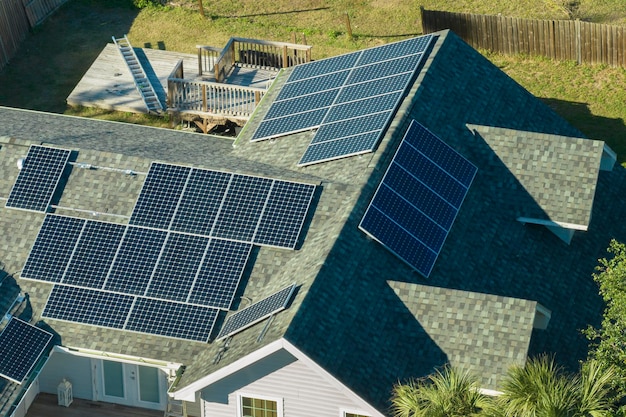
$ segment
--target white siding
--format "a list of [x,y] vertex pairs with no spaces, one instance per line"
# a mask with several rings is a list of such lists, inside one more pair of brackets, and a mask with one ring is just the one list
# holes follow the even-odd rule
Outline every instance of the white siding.
[[204,389],[201,394],[204,411],[204,417],[237,417],[237,393],[242,393],[253,396],[282,398],[284,406],[284,417],[339,417],[342,410],[363,410],[366,406],[355,402],[304,363],[298,360],[286,351],[281,350],[240,371],[213,384]]
[[67,354],[58,351],[54,351],[39,376],[40,387],[40,391],[46,393],[57,394],[57,388],[63,377],[72,383],[73,397],[78,398],[92,400],[93,393],[92,384],[91,359],[84,357]]

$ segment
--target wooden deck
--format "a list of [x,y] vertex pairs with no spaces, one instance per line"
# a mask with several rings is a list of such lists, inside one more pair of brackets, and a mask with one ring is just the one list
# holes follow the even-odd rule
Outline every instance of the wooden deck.
[[[124,60],[115,45],[111,43],[106,46],[67,98],[67,104],[75,106],[92,107],[136,113],[148,113],[139,92],[136,88],[131,74]],[[198,77],[198,59],[196,54],[187,54],[175,52],[143,48],[134,48],[138,57],[152,82],[164,108],[166,108],[167,86],[167,80],[179,60],[183,59],[184,79],[194,80],[215,81],[212,76]],[[276,72],[255,68],[235,67],[226,80],[226,84],[266,88],[269,80],[276,76]]]
[[74,399],[72,403],[69,407],[62,407],[57,404],[57,396],[43,393],[38,395],[27,412],[26,417],[86,417],[84,416],[94,417],[163,417],[163,411],[158,411],[132,407],[127,407],[119,405],[107,403],[90,401],[79,399]]

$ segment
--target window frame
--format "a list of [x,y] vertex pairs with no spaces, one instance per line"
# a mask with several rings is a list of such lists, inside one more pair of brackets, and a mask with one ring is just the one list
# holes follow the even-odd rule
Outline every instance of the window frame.
[[243,403],[242,398],[249,398],[275,402],[277,407],[277,417],[283,417],[283,403],[284,399],[281,397],[276,397],[264,395],[255,394],[243,392],[237,392],[237,417],[243,417]]
[[367,417],[372,417],[371,414],[362,410],[344,408],[340,408],[340,416],[338,417],[347,417],[347,414],[351,414],[356,416]]

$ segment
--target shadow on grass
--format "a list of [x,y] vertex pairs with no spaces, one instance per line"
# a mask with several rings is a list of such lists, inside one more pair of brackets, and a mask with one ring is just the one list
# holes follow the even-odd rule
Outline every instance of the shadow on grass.
[[626,126],[621,118],[608,118],[592,114],[587,103],[566,101],[552,98],[542,98],[542,100],[560,115],[589,138],[606,142],[618,155],[618,163],[623,164],[626,160],[626,141],[623,140],[626,136]]
[[265,13],[249,14],[245,15],[211,15],[210,18],[213,19],[221,19],[240,18],[244,18],[266,16],[282,15],[302,13],[316,11],[328,10],[331,7],[318,7],[316,8],[302,9],[286,11],[275,12]]

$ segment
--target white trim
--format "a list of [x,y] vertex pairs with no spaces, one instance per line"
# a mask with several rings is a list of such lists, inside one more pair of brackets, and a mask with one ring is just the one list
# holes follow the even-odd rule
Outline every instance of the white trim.
[[237,392],[237,417],[252,417],[250,416],[244,416],[242,412],[242,397],[276,402],[277,406],[277,417],[283,417],[284,399],[280,397],[274,397],[270,396],[253,394],[245,392]]
[[340,408],[340,413],[339,417],[346,417],[346,413],[364,416],[368,416],[369,417],[369,413],[362,410],[349,408],[342,408],[344,407]]
[[567,229],[574,230],[587,231],[589,226],[585,225],[581,225],[563,222],[558,222],[558,221],[538,219],[525,217],[518,217],[517,220],[523,223],[529,223],[542,225],[552,227],[559,227]]
[[166,370],[176,371],[182,364],[171,362],[160,361],[151,359],[133,356],[102,351],[97,351],[88,349],[59,346],[58,345],[53,348],[54,351],[71,355],[85,357],[95,359],[101,359],[144,366],[157,367]]
[[311,370],[318,375],[338,392],[340,392],[354,402],[362,404],[363,409],[363,413],[371,417],[386,417],[382,413],[372,406],[325,370],[314,361],[288,341],[284,339],[279,339],[224,367],[202,378],[179,390],[173,391],[173,397],[178,400],[195,401],[195,393],[220,380],[282,349],[283,349],[295,357]]

